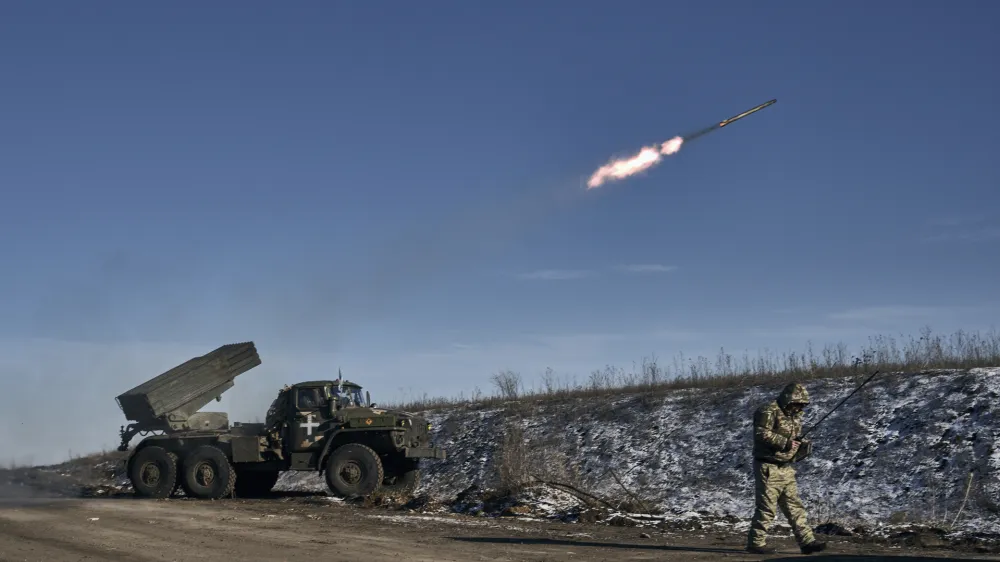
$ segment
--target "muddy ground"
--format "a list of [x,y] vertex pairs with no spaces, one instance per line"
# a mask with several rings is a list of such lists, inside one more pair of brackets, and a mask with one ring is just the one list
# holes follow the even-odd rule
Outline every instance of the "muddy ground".
[[313,559],[378,562],[423,561],[522,561],[733,560],[812,559],[864,561],[893,556],[892,560],[1000,559],[1000,555],[863,541],[859,539],[829,537],[831,548],[821,555],[802,556],[788,536],[773,541],[780,550],[779,555],[753,556],[742,551],[744,535],[722,532],[672,532],[595,524],[553,522],[512,517],[488,518],[459,515],[436,515],[346,504],[321,495],[302,494],[255,500],[144,500],[129,498],[76,498],[10,497],[0,500],[0,561],[60,561],[90,560],[167,561],[180,560],[304,560]]

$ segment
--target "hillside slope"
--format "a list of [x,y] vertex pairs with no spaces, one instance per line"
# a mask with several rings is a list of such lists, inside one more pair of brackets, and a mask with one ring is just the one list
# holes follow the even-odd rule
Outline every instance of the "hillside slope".
[[[781,384],[735,389],[687,389],[664,393],[581,398],[532,403],[523,401],[487,409],[455,408],[428,412],[437,441],[449,451],[447,461],[425,462],[420,493],[449,503],[472,486],[482,489],[508,488],[530,476],[569,484],[603,498],[631,499],[648,510],[691,517],[696,514],[746,520],[753,510],[751,418],[754,408],[778,395]],[[814,433],[815,455],[798,465],[800,492],[815,523],[831,519],[848,524],[872,526],[909,521],[951,523],[961,505],[970,473],[969,496],[956,526],[971,531],[1000,533],[1000,401],[1000,368],[881,375],[851,399]],[[806,384],[814,402],[805,417],[807,427],[842,399],[862,378],[812,380]],[[311,474],[287,473],[278,484],[280,489],[324,489],[323,482]]]

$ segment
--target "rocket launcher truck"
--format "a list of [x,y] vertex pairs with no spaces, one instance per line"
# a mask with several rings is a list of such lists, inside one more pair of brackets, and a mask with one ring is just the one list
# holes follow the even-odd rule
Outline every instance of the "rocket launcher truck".
[[420,459],[445,459],[445,451],[431,443],[429,422],[411,413],[377,408],[360,385],[343,379],[306,381],[282,388],[268,410],[264,423],[231,423],[225,412],[201,412],[212,400],[221,401],[221,394],[233,387],[235,378],[262,363],[254,342],[226,344],[205,355],[191,359],[116,397],[117,403],[130,424],[121,428],[121,451],[127,451],[135,435],[145,436],[127,456],[126,467],[136,495],[154,498],[167,498],[182,490],[187,497],[214,499],[232,496],[251,497],[269,493],[282,471],[319,471],[335,496],[346,497],[368,496],[378,490],[410,492],[418,485]]

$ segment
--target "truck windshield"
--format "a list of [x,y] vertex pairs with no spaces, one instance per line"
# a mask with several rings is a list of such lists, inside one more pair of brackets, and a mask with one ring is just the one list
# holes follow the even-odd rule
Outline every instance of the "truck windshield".
[[331,387],[331,392],[334,397],[339,399],[342,403],[347,402],[355,406],[366,406],[365,400],[361,389],[357,387],[344,387],[341,391],[337,386]]

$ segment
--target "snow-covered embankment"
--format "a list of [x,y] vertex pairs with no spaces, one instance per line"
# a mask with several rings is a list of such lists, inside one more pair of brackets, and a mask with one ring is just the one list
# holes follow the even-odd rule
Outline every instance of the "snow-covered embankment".
[[[434,426],[435,440],[449,452],[447,461],[425,461],[420,492],[447,503],[471,486],[487,489],[496,487],[498,470],[512,455],[500,455],[504,435],[512,423],[524,430],[514,472],[569,484],[606,499],[623,500],[636,495],[644,505],[678,515],[686,513],[745,519],[750,517],[753,507],[751,418],[754,408],[778,395],[781,385],[732,389],[695,389],[643,395],[611,395],[538,403],[525,402],[487,409],[454,409],[426,413]],[[880,375],[825,421],[813,435],[814,456],[798,465],[799,489],[815,523],[829,519],[868,526],[907,521],[952,522],[963,502],[970,473],[969,495],[956,526],[971,531],[1000,532],[1000,368],[925,373]],[[813,401],[806,418],[807,427],[843,399],[863,378],[814,380],[806,383]],[[315,475],[288,473],[279,481],[279,489],[321,489],[325,486]]]

